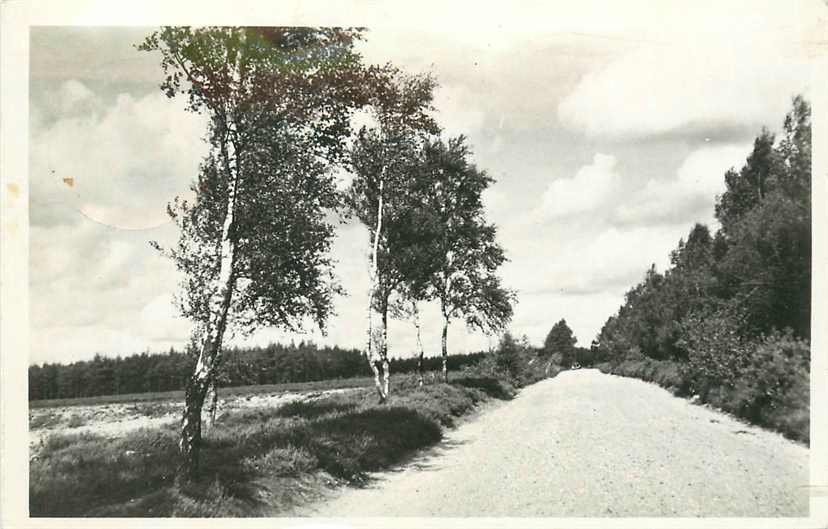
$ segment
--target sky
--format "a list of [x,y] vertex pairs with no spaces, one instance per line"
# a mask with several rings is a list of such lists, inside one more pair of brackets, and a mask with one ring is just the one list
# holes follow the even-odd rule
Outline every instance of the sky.
[[[671,251],[697,221],[716,228],[713,206],[727,168],[742,166],[761,127],[779,131],[794,94],[809,94],[812,34],[827,18],[819,2],[760,4],[732,2],[718,11],[665,8],[612,26],[573,30],[553,25],[516,26],[371,27],[359,48],[368,63],[392,62],[412,73],[432,72],[437,79],[436,116],[448,135],[466,134],[474,151],[474,162],[496,180],[484,197],[487,213],[510,260],[500,269],[504,284],[517,291],[518,301],[509,330],[539,345],[553,324],[564,317],[583,347],[591,341],[651,264],[664,271]],[[166,205],[176,196],[186,196],[205,150],[205,117],[185,112],[183,101],[166,99],[158,88],[161,78],[158,56],[133,49],[152,27],[37,27],[31,29],[29,107],[31,363],[62,362],[182,347],[189,339],[190,323],[176,315],[172,300],[181,279],[171,262],[149,247],[151,239],[170,246],[178,233],[165,214]],[[246,345],[305,339],[348,347],[363,346],[368,284],[368,231],[354,222],[339,226],[332,251],[338,276],[349,295],[337,298],[326,336],[312,330],[302,335],[262,328],[251,337],[229,336],[227,344]],[[449,329],[450,352],[476,351],[496,344],[499,337],[470,332],[457,320]],[[388,327],[391,356],[410,356],[415,350],[414,328],[409,322],[395,321]],[[437,305],[422,307],[423,339],[427,354],[439,353],[440,319]]]

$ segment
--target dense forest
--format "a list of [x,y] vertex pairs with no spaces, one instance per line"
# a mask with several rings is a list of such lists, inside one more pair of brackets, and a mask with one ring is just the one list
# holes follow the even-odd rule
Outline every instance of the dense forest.
[[[183,389],[192,372],[195,359],[194,351],[178,351],[171,349],[167,354],[152,354],[144,353],[115,358],[96,355],[92,360],[75,362],[67,365],[56,363],[30,366],[28,374],[29,384],[29,400],[84,397],[167,391]],[[222,367],[221,385],[234,386],[314,381],[367,375],[364,356],[360,350],[335,347],[320,347],[310,341],[287,345],[273,344],[265,347],[229,348]],[[485,353],[448,355],[448,368],[454,370],[478,363]],[[417,371],[417,358],[391,358],[391,371],[395,373],[408,373]],[[439,370],[442,360],[437,357],[425,357],[422,362],[425,370]]]
[[650,379],[753,421],[777,428],[796,438],[808,439],[808,406],[811,270],[811,111],[803,97],[795,97],[780,137],[762,129],[742,169],[725,172],[726,191],[716,199],[715,215],[720,227],[714,233],[703,224],[696,224],[670,255],[671,266],[662,273],[651,267],[641,282],[628,291],[618,312],[607,320],[591,347],[595,362],[607,362],[613,372]]

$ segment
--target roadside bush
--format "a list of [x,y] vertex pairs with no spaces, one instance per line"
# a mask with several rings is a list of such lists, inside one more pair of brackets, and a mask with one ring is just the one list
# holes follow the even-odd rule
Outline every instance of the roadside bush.
[[738,318],[734,315],[721,312],[710,314],[692,314],[681,323],[682,336],[677,345],[687,351],[687,361],[683,369],[683,375],[689,382],[689,391],[698,395],[703,401],[707,401],[708,393],[715,388],[734,389],[749,360],[749,346],[740,338]]
[[776,333],[757,342],[746,343],[746,361],[739,374],[739,378],[731,390],[707,400],[712,404],[759,424],[776,428],[789,437],[800,440],[809,440],[809,374],[810,348],[806,341],[797,339],[791,334]]
[[487,398],[487,393],[478,388],[466,386],[454,381],[450,384],[437,384],[420,387],[405,394],[393,400],[393,405],[399,405],[414,409],[443,426],[454,426],[455,419],[469,412],[479,403]]
[[545,378],[554,376],[562,370],[561,366],[554,364],[551,360],[555,355],[542,356],[537,349],[530,345],[527,338],[516,339],[511,333],[507,332],[503,336],[497,348],[487,354],[478,364],[463,371],[463,376],[480,377],[504,381],[514,388],[524,387]]
[[591,367],[595,363],[596,355],[592,349],[580,347],[575,347],[575,361],[582,367]]
[[490,397],[502,400],[508,400],[514,397],[516,393],[515,389],[511,384],[504,380],[492,377],[485,377],[477,376],[470,370],[466,370],[460,378],[453,379],[452,383],[458,385],[477,389],[483,392]]
[[682,395],[687,393],[688,382],[683,374],[683,368],[680,363],[671,361],[658,361],[642,356],[636,359],[628,359],[616,364],[608,362],[597,364],[593,366],[603,372],[631,378],[636,378],[646,381],[655,383],[667,389],[676,394]]
[[314,419],[324,415],[335,413],[347,412],[355,409],[359,404],[355,401],[343,401],[343,399],[329,398],[325,399],[301,401],[296,401],[283,405],[275,410],[274,415],[282,417],[299,417],[307,419]]

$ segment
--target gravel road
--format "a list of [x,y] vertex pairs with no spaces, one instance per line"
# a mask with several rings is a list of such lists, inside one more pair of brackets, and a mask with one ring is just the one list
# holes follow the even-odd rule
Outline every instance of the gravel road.
[[595,370],[568,371],[524,389],[514,400],[495,406],[446,435],[444,443],[399,470],[377,474],[371,484],[362,489],[344,488],[332,497],[297,514],[334,517],[387,516],[679,516],[808,516],[808,449],[771,432],[750,426],[723,414],[675,397],[657,386],[637,380],[602,374]]

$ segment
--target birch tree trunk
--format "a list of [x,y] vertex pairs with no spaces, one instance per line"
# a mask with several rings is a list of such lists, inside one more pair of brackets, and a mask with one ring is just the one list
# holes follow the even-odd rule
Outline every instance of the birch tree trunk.
[[443,378],[444,382],[448,383],[447,364],[447,332],[449,323],[449,319],[444,311],[443,325],[441,338],[442,360],[442,368]]
[[194,371],[185,389],[185,406],[183,414],[179,449],[184,458],[184,470],[189,477],[195,477],[198,471],[202,427],[201,417],[204,400],[209,387],[213,382],[233,291],[235,279],[234,267],[236,246],[231,234],[234,221],[239,172],[234,143],[225,140],[222,144],[222,157],[228,175],[227,206],[223,224],[219,258],[219,273],[211,288],[212,294],[209,300],[209,319],[204,331],[204,335]]
[[246,35],[243,31],[240,37],[242,41],[234,57],[227,55],[226,60],[232,64],[232,82],[227,86],[229,90],[217,111],[220,157],[228,181],[227,188],[225,217],[223,221],[219,251],[219,272],[214,282],[206,287],[211,294],[208,302],[209,318],[204,330],[202,345],[193,374],[189,380],[185,392],[185,402],[179,447],[184,459],[183,469],[191,479],[198,474],[201,437],[201,414],[205,397],[209,387],[214,383],[235,282],[235,268],[236,244],[233,235],[238,188],[240,184],[241,166],[237,143],[239,130],[237,118],[232,107],[232,90],[242,85],[242,51]]
[[371,251],[371,262],[369,276],[370,285],[369,289],[368,310],[368,323],[366,357],[374,376],[374,381],[378,394],[380,403],[384,403],[387,398],[387,394],[384,390],[377,359],[375,361],[374,346],[380,351],[381,347],[376,338],[373,325],[374,302],[378,291],[378,260],[379,240],[381,233],[383,217],[384,203],[383,193],[384,187],[384,179],[380,179],[377,218],[377,223],[374,232]]
[[208,388],[207,395],[207,424],[208,428],[212,428],[214,426],[217,412],[218,400],[217,384],[216,377],[213,377],[213,380]]
[[388,304],[387,299],[383,301],[382,312],[382,332],[381,355],[383,371],[383,392],[386,400],[390,393],[390,363],[388,358],[387,335],[387,322]]
[[416,335],[419,352],[417,365],[418,381],[418,386],[423,386],[424,384],[423,362],[424,354],[424,350],[421,339],[421,330],[419,318],[419,311],[417,302],[415,300],[412,304],[412,310],[413,320],[416,330]]
[[[444,270],[443,275],[443,281],[444,289],[441,298],[441,312],[443,316],[443,326],[441,338],[442,368],[443,380],[448,384],[447,361],[447,333],[449,322],[449,313],[447,305],[447,297],[449,292],[451,292],[453,274],[447,274]],[[450,250],[446,258],[451,262],[453,259],[453,254]]]

